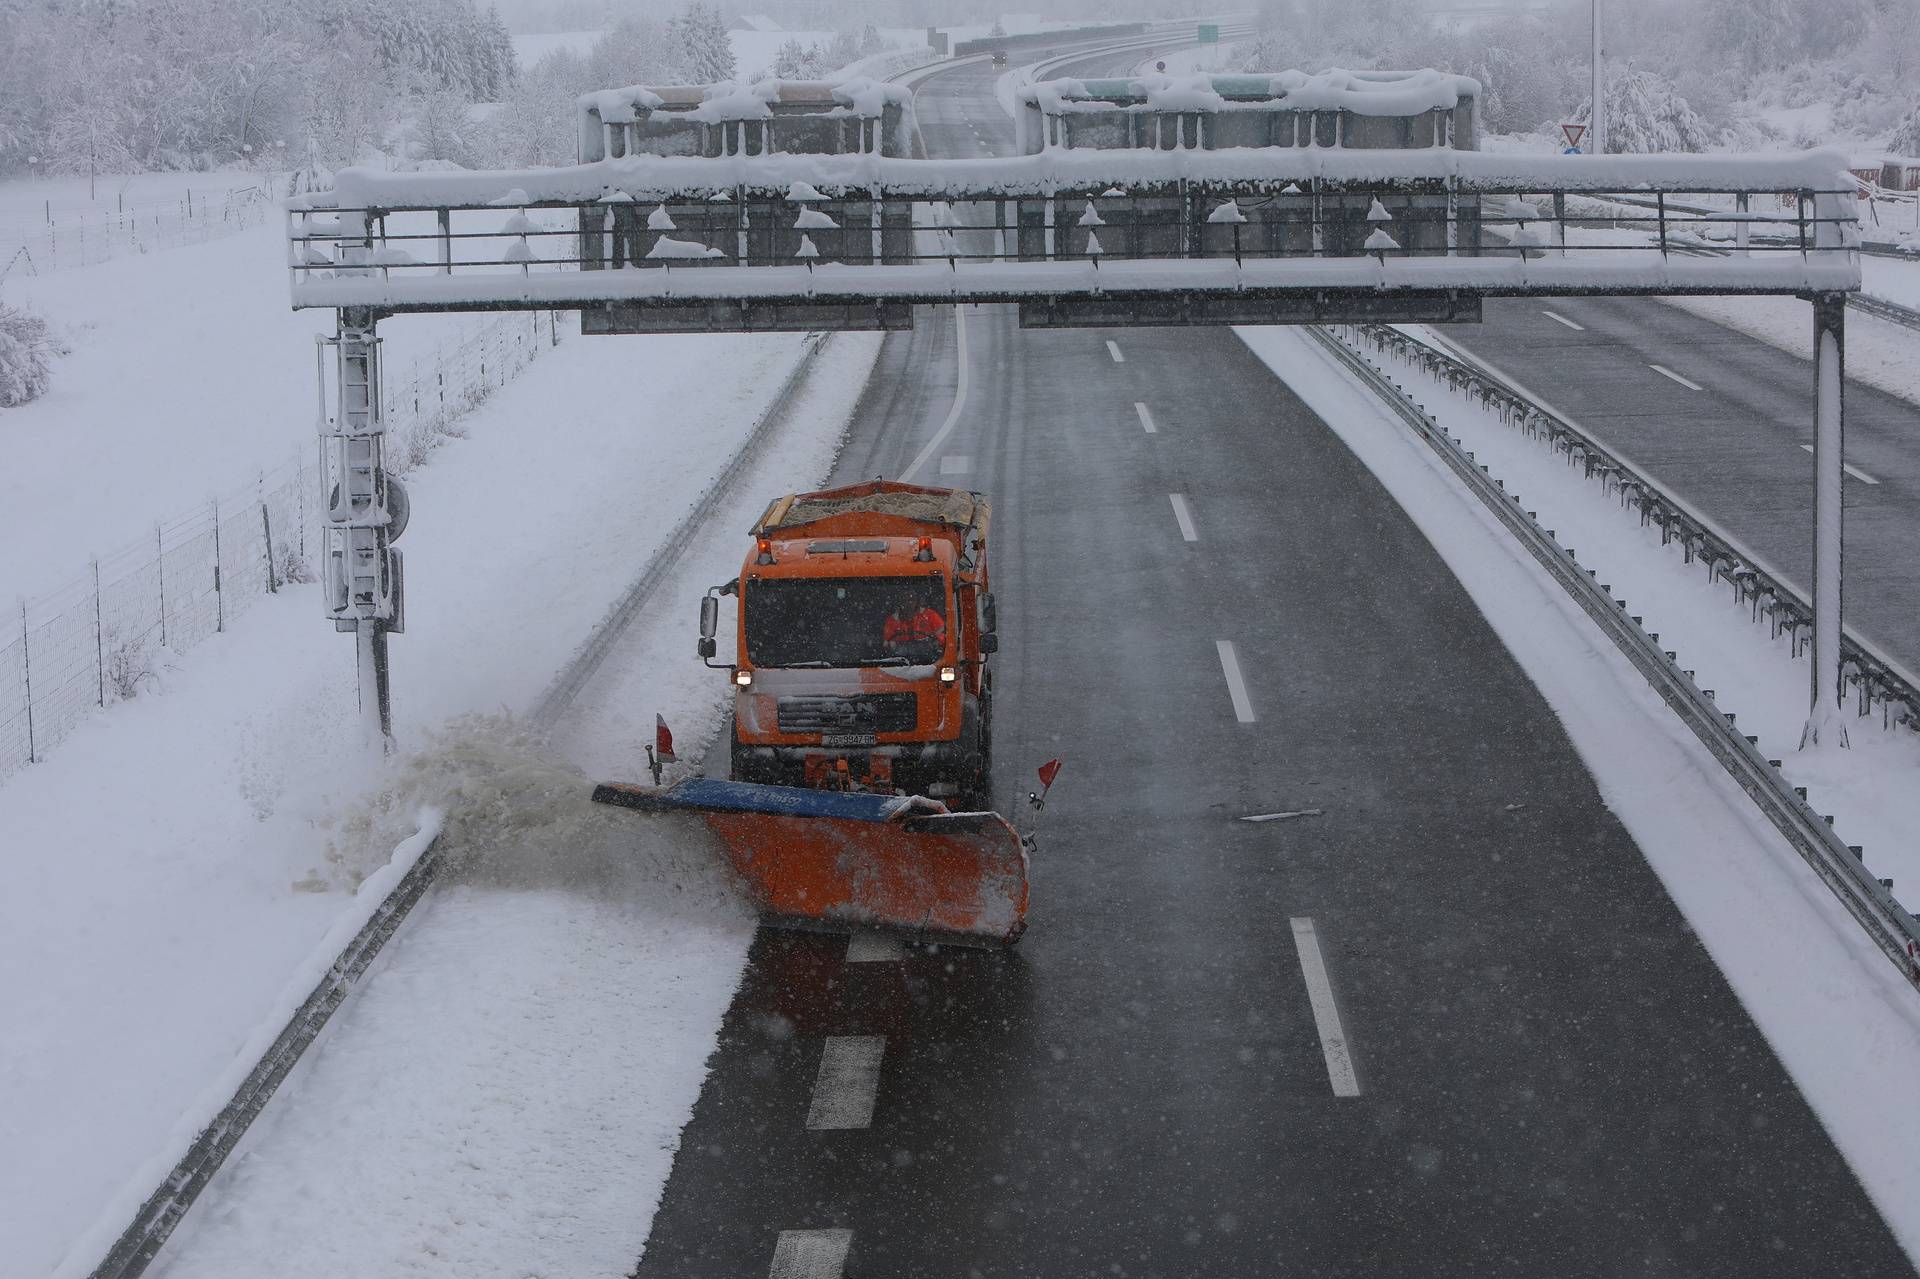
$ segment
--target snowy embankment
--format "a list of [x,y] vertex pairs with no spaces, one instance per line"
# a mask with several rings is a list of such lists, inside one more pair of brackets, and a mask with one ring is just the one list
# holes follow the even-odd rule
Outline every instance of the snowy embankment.
[[543,748],[489,721],[467,722],[402,768],[388,797],[396,812],[424,802],[448,807],[447,879],[423,904],[163,1254],[169,1276],[445,1272],[468,1274],[623,1273],[638,1255],[754,930],[699,826],[590,805],[587,777],[638,777],[656,710],[695,751],[719,726],[726,687],[691,654],[691,627],[704,588],[737,572],[744,529],[774,491],[822,480],[878,348],[877,334],[840,336],[820,358],[773,444],[696,542],[650,612],[623,637]]
[[[167,672],[164,689],[86,723],[49,759],[0,789],[0,824],[15,855],[0,910],[0,971],[32,974],[0,992],[0,1149],[0,1233],[20,1274],[83,1273],[225,1097],[219,1082],[261,1027],[277,1028],[301,993],[286,981],[323,948],[334,922],[358,908],[351,887],[385,858],[424,802],[446,803],[454,850],[474,844],[469,832],[530,820],[500,796],[513,785],[463,759],[500,750],[493,727],[465,725],[438,747],[423,732],[474,712],[525,711],[743,437],[803,349],[798,335],[571,340],[465,420],[467,434],[412,477],[415,519],[407,534],[409,627],[392,645],[399,734],[425,760],[398,776],[440,778],[405,792],[357,747],[352,645],[325,625],[313,587],[271,596]],[[266,417],[278,405],[307,431],[304,387],[262,399]],[[639,743],[628,738],[586,762],[633,772]],[[802,470],[829,447],[814,439],[785,459]],[[676,674],[657,693],[657,708],[675,713],[668,692],[693,687]],[[852,338],[836,354],[858,365],[864,339]],[[682,654],[691,604],[674,614]],[[862,368],[841,369],[857,395]]]
[[[314,450],[315,335],[332,332],[332,312],[289,309],[283,225],[277,213],[264,225],[227,239],[41,276],[8,276],[8,302],[30,304],[55,324],[72,350],[55,362],[53,389],[42,400],[6,411],[0,429],[8,465],[0,468],[0,600],[42,595],[87,572],[88,559],[153,536],[156,526]],[[387,378],[397,382],[484,322],[484,317],[436,316],[382,326]]]
[[[1909,987],[1821,882],[1611,643],[1422,442],[1304,335],[1280,329],[1242,329],[1242,338],[1330,425],[1414,518],[1558,715],[1597,783],[1911,1255],[1920,1255],[1920,1172],[1910,1154],[1920,1146],[1920,1113],[1911,1104],[1913,1079],[1920,1070],[1920,1010]],[[1806,668],[1691,566],[1573,469],[1481,408],[1437,388],[1420,398],[1467,447],[1600,575],[1718,697],[1802,785],[1884,874],[1920,862],[1905,844],[1920,817],[1920,740],[1858,723],[1852,752],[1795,753],[1805,709]]]

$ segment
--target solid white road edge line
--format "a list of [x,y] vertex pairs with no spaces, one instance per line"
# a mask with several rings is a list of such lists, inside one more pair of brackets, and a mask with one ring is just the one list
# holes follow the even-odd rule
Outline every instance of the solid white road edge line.
[[1188,542],[1197,542],[1197,534],[1184,495],[1176,493],[1169,495],[1174,514],[1183,539]]
[[[1843,470],[1863,482],[1872,485],[1877,485],[1881,482],[1876,478],[1854,466],[1843,462]],[[1814,453],[1814,446],[1810,444],[1800,444],[1801,449],[1809,453]]]
[[846,963],[899,962],[905,959],[905,949],[900,939],[881,932],[869,931],[858,931],[850,935],[845,958]]
[[1134,406],[1145,433],[1157,433],[1157,426],[1145,402],[1135,402]]
[[1559,323],[1577,331],[1585,331],[1585,326],[1578,323],[1552,310],[1542,309],[1542,314]]
[[1703,391],[1705,388],[1699,384],[1659,364],[1649,364],[1650,369],[1669,379],[1694,391]]
[[806,1125],[809,1130],[866,1128],[870,1126],[875,1106],[879,1071],[886,1044],[885,1036],[830,1036],[825,1041]]
[[1220,640],[1215,642],[1237,720],[1242,723],[1255,722],[1255,716],[1240,669],[1234,644],[1230,641]]
[[942,425],[908,467],[899,476],[900,482],[910,482],[915,474],[933,455],[956,425],[964,408],[970,380],[968,335],[964,307],[960,304],[954,304],[954,315],[957,337],[957,378],[955,399]]
[[768,1279],[839,1279],[843,1274],[852,1234],[850,1229],[782,1230],[778,1235]]
[[1125,358],[1117,344],[1114,340],[1110,339],[1106,341],[1106,346],[1111,357],[1115,363],[1125,363]]
[[1360,1091],[1319,945],[1313,919],[1296,917],[1291,919],[1291,926],[1318,1034],[1321,1041],[1333,1094],[1342,1097],[1358,1096]]

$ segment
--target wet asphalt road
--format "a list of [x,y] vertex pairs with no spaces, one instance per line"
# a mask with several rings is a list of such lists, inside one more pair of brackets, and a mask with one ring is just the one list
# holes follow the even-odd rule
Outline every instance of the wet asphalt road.
[[[1489,300],[1481,325],[1448,326],[1443,336],[1504,371],[1644,470],[1804,590],[1811,580],[1812,441],[1813,365],[1756,338],[1652,299]],[[1920,599],[1920,407],[1852,380],[1846,388],[1846,462],[1856,469],[1843,480],[1847,515],[1846,578],[1848,623],[1910,671],[1920,672],[1920,631],[1914,627],[1914,602]],[[1695,384],[1693,388],[1654,370],[1657,363]]]
[[[636,1275],[1060,1276],[1313,1275],[1896,1275],[1913,1273],[1825,1135],[1616,820],[1547,709],[1417,531],[1337,439],[1227,332],[1203,330],[1021,332],[1008,309],[969,312],[972,381],[966,411],[916,479],[986,489],[996,500],[993,576],[1000,603],[996,780],[1006,812],[1049,756],[1067,763],[1041,824],[1029,935],[1010,955],[946,949],[850,963],[846,938],[762,930]],[[955,370],[950,309],[889,340],[835,477],[899,476],[944,418]],[[810,1129],[823,1062],[849,1036],[883,1040],[867,1127]],[[956,71],[922,90],[923,127],[933,154],[1004,119],[952,117],[963,103],[993,109],[979,74]],[[1311,809],[1319,815],[1251,825],[1241,815]]]

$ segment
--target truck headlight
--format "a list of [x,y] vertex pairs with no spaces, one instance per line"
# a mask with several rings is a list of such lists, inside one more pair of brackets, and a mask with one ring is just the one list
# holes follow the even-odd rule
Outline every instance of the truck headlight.
[[745,686],[750,685],[753,681],[753,675],[750,670],[742,669],[736,671],[734,678],[736,684],[740,686]]
[[951,666],[943,666],[939,668],[938,675],[941,682],[948,683],[956,682],[957,677],[957,671],[955,667]]

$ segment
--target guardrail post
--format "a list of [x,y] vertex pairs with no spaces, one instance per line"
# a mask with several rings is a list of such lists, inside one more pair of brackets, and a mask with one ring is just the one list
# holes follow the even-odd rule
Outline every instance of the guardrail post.
[[1823,292],[1812,297],[1815,353],[1815,427],[1813,585],[1814,614],[1810,706],[1801,744],[1802,749],[1819,744],[1847,746],[1847,736],[1841,709],[1844,495],[1843,491],[1844,393],[1843,335],[1845,294]]

